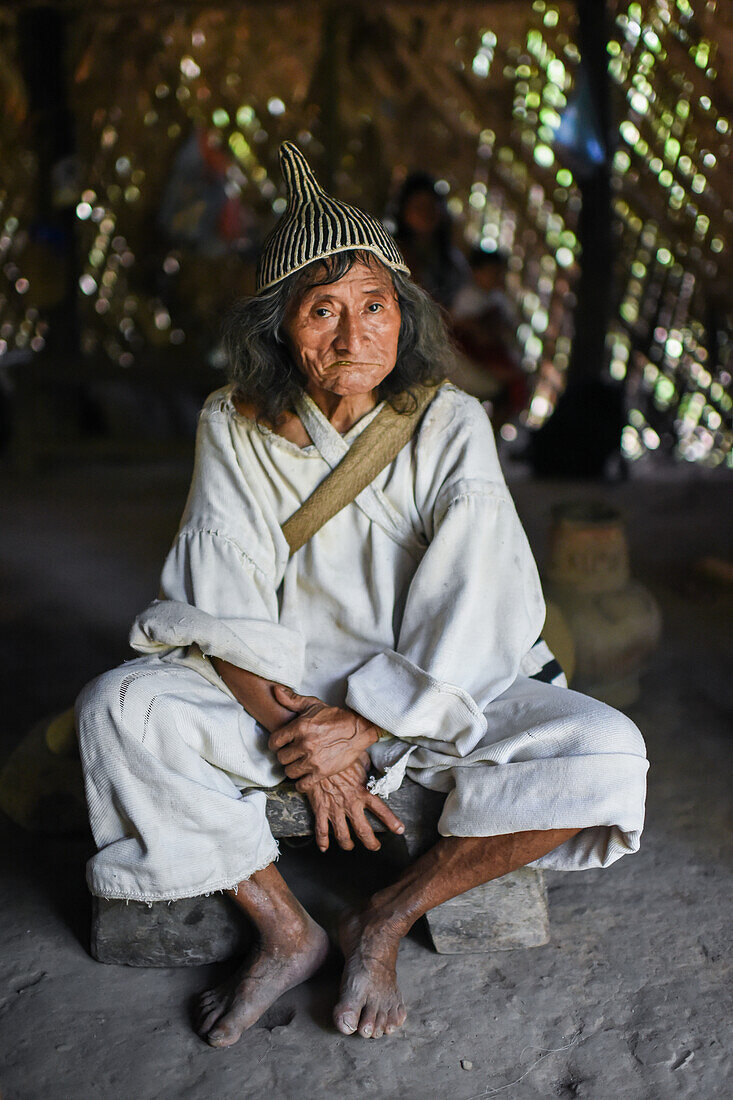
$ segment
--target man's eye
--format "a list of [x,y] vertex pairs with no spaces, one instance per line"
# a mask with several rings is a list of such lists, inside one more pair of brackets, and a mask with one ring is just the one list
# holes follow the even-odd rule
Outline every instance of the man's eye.
[[329,310],[325,307],[317,307],[315,311],[316,315],[320,317],[325,317],[329,315]]
[[380,303],[372,303],[368,306],[368,310],[373,313],[381,311],[384,307]]

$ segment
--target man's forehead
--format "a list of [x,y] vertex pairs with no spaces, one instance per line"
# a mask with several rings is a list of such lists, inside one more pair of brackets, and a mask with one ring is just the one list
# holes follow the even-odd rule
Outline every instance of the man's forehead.
[[380,291],[386,294],[390,293],[393,288],[392,280],[388,272],[380,266],[357,262],[340,279],[324,284],[317,284],[306,289],[303,294],[303,298],[313,299],[314,297],[337,296],[340,292],[355,290],[365,292]]

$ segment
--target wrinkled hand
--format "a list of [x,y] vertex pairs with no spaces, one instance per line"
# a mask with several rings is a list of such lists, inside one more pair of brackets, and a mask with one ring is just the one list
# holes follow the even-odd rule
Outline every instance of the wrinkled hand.
[[363,752],[358,759],[341,772],[314,783],[307,789],[307,795],[315,815],[315,831],[316,843],[321,851],[325,852],[329,845],[329,823],[340,847],[345,850],[353,850],[354,846],[349,827],[366,848],[372,851],[379,850],[381,845],[365,815],[367,809],[382,821],[391,832],[398,834],[404,833],[404,825],[381,799],[367,790],[366,784],[369,755]]
[[275,753],[288,778],[302,780],[297,789],[307,792],[314,783],[341,772],[350,767],[369,746],[378,740],[378,728],[354,712],[343,708],[329,706],[314,697],[304,697],[281,685],[273,687],[273,694],[279,704],[296,713],[296,717],[269,737],[269,748]]

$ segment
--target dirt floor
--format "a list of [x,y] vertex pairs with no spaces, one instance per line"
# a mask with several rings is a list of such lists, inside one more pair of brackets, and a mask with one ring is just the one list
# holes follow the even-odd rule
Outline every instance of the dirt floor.
[[[644,679],[642,699],[629,712],[647,737],[651,762],[647,826],[640,853],[604,871],[548,875],[552,937],[545,947],[485,955],[438,956],[418,929],[401,950],[400,977],[411,1015],[401,1034],[376,1041],[338,1036],[329,1021],[338,981],[337,961],[310,984],[288,995],[230,1051],[209,1050],[189,1029],[190,1000],[223,968],[144,970],[101,966],[87,955],[89,904],[82,873],[91,842],[33,837],[1,817],[0,1085],[3,1100],[238,1098],[383,1098],[389,1100],[580,1097],[596,1100],[721,1100],[732,1095],[730,944],[733,860],[731,793],[733,682],[728,661],[733,592],[695,572],[695,564],[704,554],[733,558],[730,531],[733,484],[685,468],[606,488],[515,481],[512,487],[538,557],[542,562],[550,505],[560,499],[603,496],[620,504],[627,516],[635,575],[652,589],[664,608],[664,641]],[[126,625],[156,591],[157,573],[185,496],[187,469],[177,464],[48,467],[21,484],[8,473],[1,476],[0,565],[4,721],[0,741],[3,759],[33,722],[68,705],[86,680],[126,656]],[[383,881],[390,871],[380,857],[336,854],[322,857],[309,847],[285,851],[279,866],[315,915],[328,922],[359,885]]]

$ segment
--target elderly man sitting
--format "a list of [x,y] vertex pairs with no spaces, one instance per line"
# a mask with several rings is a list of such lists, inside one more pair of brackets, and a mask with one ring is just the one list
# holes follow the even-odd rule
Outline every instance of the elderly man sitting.
[[[364,811],[375,813],[395,834],[403,827],[382,798],[408,777],[446,795],[435,845],[397,880],[342,919],[339,936],[346,967],[334,1019],[339,1032],[374,1037],[392,1033],[407,1017],[395,976],[399,943],[420,915],[450,898],[529,863],[565,870],[607,865],[640,845],[647,765],[641,735],[630,721],[607,706],[550,682],[542,670],[544,604],[536,568],[500,471],[488,419],[479,404],[451,385],[438,385],[451,353],[438,311],[414,284],[394,243],[375,219],[324,194],[296,146],[280,149],[290,203],[262,253],[257,296],[242,304],[227,330],[234,383],[209,397],[201,414],[193,479],[181,526],[163,569],[160,597],[136,620],[130,642],[141,655],[91,683],[78,702],[79,729],[91,823],[99,852],[89,861],[88,883],[95,896],[158,902],[225,890],[257,928],[259,946],[228,983],[202,995],[197,1030],[212,1046],[230,1046],[281,994],[318,970],[329,948],[326,934],[301,907],[276,869],[277,847],[266,821],[266,790],[290,776],[314,807],[317,846],[326,851],[331,830],[342,849],[380,847]],[[292,551],[282,528],[364,436],[367,461],[389,416],[415,431],[364,488],[327,511],[303,546]],[[367,787],[368,767],[381,775]]]

